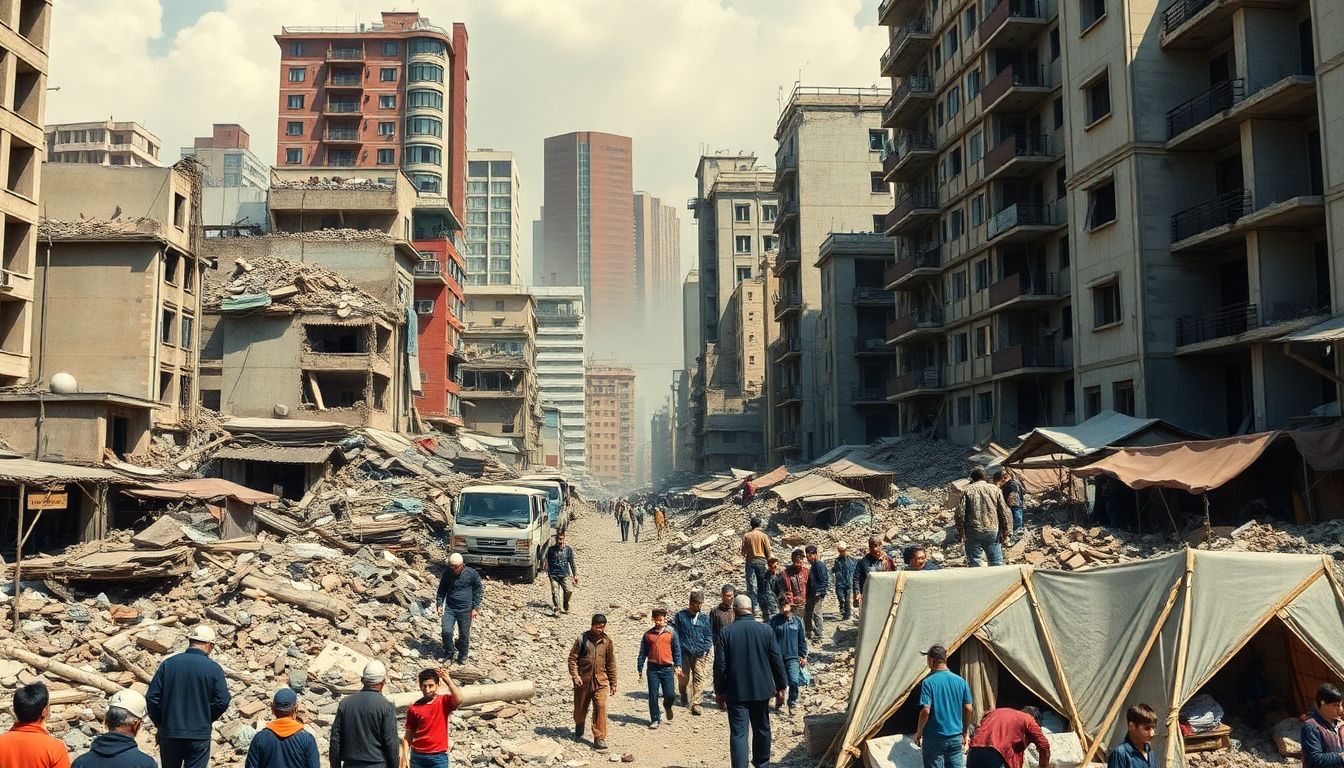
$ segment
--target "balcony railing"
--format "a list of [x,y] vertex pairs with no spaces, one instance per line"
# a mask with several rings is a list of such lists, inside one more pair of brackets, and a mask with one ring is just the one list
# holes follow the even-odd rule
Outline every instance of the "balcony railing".
[[330,113],[355,113],[359,111],[361,105],[357,102],[343,102],[331,101],[326,104],[324,111]]
[[1011,346],[994,352],[991,357],[991,369],[995,375],[1026,368],[1051,368],[1064,366],[1064,358],[1058,345],[1051,343],[1028,343]]
[[1000,71],[982,90],[980,95],[982,108],[987,108],[992,105],[1013,88],[1026,87],[1048,87],[1050,83],[1049,69],[1045,66],[1032,66],[1015,64]]
[[361,74],[348,73],[333,73],[329,75],[328,82],[328,86],[358,86],[362,84],[363,79]]
[[1169,111],[1167,115],[1168,139],[1173,138],[1231,107],[1242,100],[1245,95],[1245,80],[1238,78],[1218,84]]
[[854,349],[855,353],[885,353],[891,351],[886,345],[886,339],[882,337],[877,337],[861,335],[854,339]]
[[799,211],[799,204],[797,200],[784,201],[780,203],[776,221],[782,221],[791,216],[796,216]]
[[1259,326],[1259,317],[1257,305],[1248,303],[1240,303],[1222,307],[1214,311],[1182,317],[1176,320],[1177,346],[1197,343],[1213,339],[1237,335]]
[[797,155],[790,153],[779,156],[777,168],[778,172],[782,175],[795,170],[797,166]]
[[941,248],[937,242],[922,244],[904,252],[894,265],[884,272],[884,280],[886,285],[890,285],[905,277],[917,269],[938,269],[941,264]]
[[800,255],[797,249],[792,247],[788,247],[779,249],[775,262],[774,269],[776,276],[787,270],[787,268],[795,265],[800,262]]
[[331,48],[327,50],[326,59],[330,61],[358,61],[364,59],[364,52],[362,48]]
[[885,388],[857,387],[852,387],[851,398],[851,402],[855,403],[864,402],[885,402],[887,394]]
[[801,343],[799,338],[779,338],[773,346],[776,353],[776,359],[780,359],[787,355],[801,352]]
[[1051,224],[1051,210],[1049,205],[1032,205],[1016,203],[993,215],[987,223],[987,237],[992,238],[1019,226],[1038,226]]
[[1220,226],[1231,224],[1252,211],[1252,199],[1249,190],[1237,189],[1220,195],[1210,200],[1174,215],[1171,220],[1171,241],[1176,243]]
[[1058,295],[1059,287],[1057,273],[1019,273],[1008,276],[992,284],[989,288],[989,306],[993,307],[1014,299],[1027,296],[1052,297]]
[[893,301],[893,295],[882,287],[860,286],[854,289],[852,299],[854,303],[869,303],[874,302],[889,303]]
[[940,367],[930,367],[900,375],[888,381],[887,386],[888,397],[892,397],[918,390],[937,390],[943,387],[943,373]]
[[912,313],[894,319],[887,327],[887,341],[892,341],[912,331],[922,328],[930,329],[942,327],[943,322],[941,308],[921,308]]
[[917,75],[904,78],[901,84],[893,94],[889,102],[893,113],[903,100],[912,95],[931,95],[934,89],[933,80],[930,76],[922,75]]
[[1164,11],[1162,15],[1163,34],[1176,29],[1199,13],[1199,12],[1216,0],[1177,0]]
[[885,72],[890,62],[910,39],[912,35],[931,35],[931,27],[930,20],[926,17],[920,17],[909,20],[896,29],[895,34],[892,38],[889,46],[880,58],[880,70]]
[[776,293],[773,298],[774,302],[774,311],[777,316],[784,312],[792,310],[800,310],[802,302],[800,294],[796,292],[786,292],[782,293]]
[[324,136],[326,141],[357,141],[359,137],[359,133],[358,129],[352,128],[338,128],[330,127],[326,129]]
[[891,212],[886,215],[885,226],[888,232],[895,227],[902,220],[917,210],[929,210],[936,211],[938,206],[937,194],[930,190],[921,190],[906,195],[897,201]]
[[353,154],[349,155],[337,155],[329,154],[327,157],[327,165],[333,167],[354,167],[356,163],[356,159]]
[[983,160],[984,175],[988,176],[1013,160],[1022,157],[1048,159],[1053,157],[1050,136],[1042,134],[1011,134],[985,153]]
[[799,391],[797,387],[793,385],[783,385],[775,389],[775,396],[776,402],[781,403],[793,400],[799,399]]
[[990,39],[1010,19],[1021,19],[1044,20],[1045,16],[1039,0],[1001,0],[994,7],[987,12],[978,29],[978,39],[982,43]]
[[442,264],[436,260],[425,260],[414,265],[413,269],[413,273],[417,275],[439,275],[442,271]]

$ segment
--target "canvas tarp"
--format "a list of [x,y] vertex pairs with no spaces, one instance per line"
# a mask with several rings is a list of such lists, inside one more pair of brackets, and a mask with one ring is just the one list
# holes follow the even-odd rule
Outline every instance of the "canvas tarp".
[[1328,471],[1344,469],[1344,426],[1316,430],[1300,430],[1288,432],[1303,459],[1311,468],[1320,471]]
[[1159,419],[1141,419],[1111,411],[1103,411],[1073,427],[1040,427],[1021,437],[1022,441],[1001,463],[1014,467],[1031,458],[1066,456],[1075,459],[1092,455],[1108,447],[1161,444],[1199,436],[1176,427]]
[[808,474],[794,480],[774,486],[768,490],[787,503],[798,501],[807,503],[866,498],[867,494],[847,487],[819,474]]
[[1151,487],[1174,488],[1197,494],[1218,488],[1239,475],[1255,462],[1282,432],[1268,432],[1211,440],[1181,442],[1142,448],[1124,448],[1087,466],[1071,470],[1079,477],[1109,476],[1136,490]]
[[853,479],[892,478],[895,473],[888,467],[860,459],[856,461],[850,458],[842,458],[819,468],[818,470],[834,478]]
[[697,498],[713,500],[719,500],[727,498],[741,485],[741,481],[736,478],[730,477],[728,478],[715,478],[692,487],[688,493]]
[[1327,343],[1337,341],[1344,340],[1344,315],[1337,315],[1318,324],[1284,337],[1285,342],[1323,342]]
[[268,503],[278,500],[277,496],[242,486],[220,478],[199,478],[175,482],[151,483],[142,488],[125,491],[127,494],[141,498],[210,500],[228,498],[248,504]]
[[753,482],[758,492],[764,490],[780,483],[788,479],[790,475],[786,466],[782,465],[775,469],[754,479]]
[[855,656],[855,673],[837,766],[844,768],[858,753],[858,749],[915,692],[927,669],[919,651],[939,642],[955,653],[972,633],[1001,664],[1000,675],[1010,674],[1069,720],[1092,756],[1124,735],[1124,708],[1140,699],[1155,707],[1162,722],[1154,747],[1163,765],[1183,765],[1183,742],[1164,738],[1174,730],[1179,709],[1275,615],[1330,667],[1344,676],[1344,608],[1327,559],[1322,556],[1187,550],[1156,558],[1074,572],[1037,571],[1028,566],[871,575],[866,586]]

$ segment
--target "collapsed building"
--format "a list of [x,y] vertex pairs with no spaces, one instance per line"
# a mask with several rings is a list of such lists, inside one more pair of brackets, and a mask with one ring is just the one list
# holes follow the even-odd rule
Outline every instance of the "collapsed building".
[[494,439],[497,448],[515,454],[519,468],[542,462],[541,438],[543,419],[539,386],[536,373],[537,331],[536,305],[532,295],[520,286],[475,286],[467,302],[465,328],[463,332],[462,395],[468,405],[464,418],[465,428]]

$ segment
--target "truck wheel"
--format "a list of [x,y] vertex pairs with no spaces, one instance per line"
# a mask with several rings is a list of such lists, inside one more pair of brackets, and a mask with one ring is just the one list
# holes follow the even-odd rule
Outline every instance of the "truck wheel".
[[526,583],[534,583],[538,575],[539,570],[537,561],[534,559],[529,565],[526,572]]

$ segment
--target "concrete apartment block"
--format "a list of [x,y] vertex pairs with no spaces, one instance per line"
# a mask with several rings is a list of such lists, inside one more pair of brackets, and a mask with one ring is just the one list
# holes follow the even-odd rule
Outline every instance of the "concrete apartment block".
[[889,93],[883,88],[821,88],[796,86],[778,119],[775,189],[779,191],[779,209],[775,224],[780,249],[773,268],[779,284],[771,299],[772,317],[779,325],[779,336],[768,351],[771,358],[767,390],[770,412],[768,443],[772,464],[815,457],[832,448],[823,440],[822,405],[822,360],[815,345],[822,298],[820,271],[815,264],[824,239],[836,232],[876,232],[882,230],[882,215],[892,208],[891,186],[883,180],[880,154],[886,133],[882,126],[882,107]]
[[891,293],[884,288],[884,273],[891,263],[892,241],[884,235],[872,233],[835,233],[823,241],[816,264],[820,270],[822,296],[818,332],[813,343],[821,357],[822,395],[821,439],[824,445],[863,444],[896,433],[896,405],[886,400],[886,384],[895,372],[895,350],[885,344],[885,329],[895,316]]
[[558,409],[563,442],[564,466],[571,471],[584,472],[587,463],[585,372],[586,350],[586,327],[583,302],[584,292],[581,287],[548,287],[531,288],[537,307],[537,378],[543,403],[552,404]]
[[205,186],[210,187],[265,189],[270,187],[269,176],[270,168],[250,151],[250,137],[247,131],[237,124],[213,124],[211,136],[194,138],[193,146],[181,148],[181,157],[194,156],[204,165],[206,171]]
[[138,122],[107,120],[50,125],[45,128],[45,141],[47,149],[47,162],[131,167],[160,166],[161,140]]
[[635,192],[634,199],[635,276],[637,289],[636,299],[641,326],[651,332],[664,327],[669,317],[677,316],[679,310],[678,299],[680,260],[680,225],[676,208],[645,192]]
[[701,299],[699,289],[699,271],[692,268],[682,281],[682,314],[683,368],[673,371],[672,394],[673,400],[670,429],[674,440],[672,460],[674,473],[691,472],[695,465],[695,451],[693,407],[691,396],[691,384],[698,366],[698,359],[702,345],[700,335]]
[[521,284],[521,270],[520,209],[521,183],[516,160],[512,152],[478,148],[467,152],[467,191],[465,221],[467,285],[494,285]]
[[635,372],[628,368],[589,364],[586,369],[586,416],[588,455],[587,465],[589,474],[618,491],[629,490],[635,485],[637,440],[635,421]]
[[527,288],[507,286],[475,287],[466,300],[465,328],[463,332],[462,395],[469,405],[464,414],[464,428],[511,441],[517,453],[519,468],[541,463],[542,404],[537,375],[537,341],[538,323],[535,300]]

